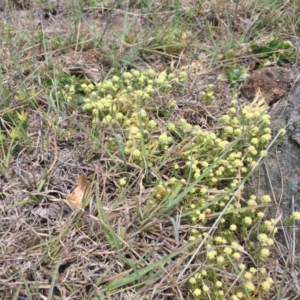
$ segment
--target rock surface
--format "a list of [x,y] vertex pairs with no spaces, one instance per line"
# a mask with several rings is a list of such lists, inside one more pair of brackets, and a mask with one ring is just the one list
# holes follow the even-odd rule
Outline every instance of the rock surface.
[[[300,211],[300,197],[299,193],[300,187],[300,81],[296,81],[288,95],[287,95],[271,109],[272,124],[272,128],[275,134],[285,124],[287,131],[287,136],[283,142],[279,145],[256,174],[252,178],[250,190],[255,192],[260,196],[267,194],[271,195],[276,205],[275,207],[276,211],[272,211],[272,218],[275,212],[277,218],[278,217],[282,219],[289,216],[293,210]],[[292,234],[279,234],[279,241],[291,251],[293,243],[297,243],[295,244],[297,262],[300,262],[300,231],[295,230],[296,241],[292,241]],[[289,230],[285,225],[285,233]],[[283,230],[279,230],[279,232],[283,233]]]
[[248,77],[240,89],[241,95],[251,102],[255,97],[255,96],[259,89],[267,104],[273,104],[285,95],[294,79],[293,73],[289,70],[285,68],[281,67],[268,67],[263,69],[255,71]]

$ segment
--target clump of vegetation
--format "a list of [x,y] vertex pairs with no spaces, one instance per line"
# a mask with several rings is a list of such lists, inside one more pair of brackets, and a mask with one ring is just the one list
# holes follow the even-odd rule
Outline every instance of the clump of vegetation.
[[256,55],[258,58],[272,62],[274,62],[281,65],[287,63],[291,62],[294,60],[296,53],[295,54],[295,49],[291,42],[283,39],[281,38],[272,38],[266,42],[261,44],[257,44],[257,43],[252,44],[250,48],[252,53]]
[[213,89],[213,85],[211,84],[210,83],[207,87],[207,89],[201,93],[201,100],[206,103],[211,104],[215,98],[214,95]]
[[[171,118],[176,104],[172,100],[172,92],[181,90],[186,76],[185,72],[177,74],[163,72],[157,75],[153,70],[143,71],[133,70],[106,80],[96,85],[84,83],[80,85],[85,94],[82,109],[91,114],[94,126],[123,130],[122,144],[111,136],[109,144],[109,151],[121,157],[125,153],[127,162],[155,170],[156,176],[150,176],[148,183],[153,191],[146,208],[157,213],[157,206],[161,212],[170,214],[180,206],[185,212],[186,220],[191,226],[189,240],[197,246],[201,244],[203,251],[197,255],[197,260],[208,265],[201,271],[190,275],[189,288],[195,299],[207,299],[207,293],[213,299],[240,299],[257,296],[268,300],[273,283],[265,263],[274,242],[273,238],[276,231],[274,219],[264,220],[263,208],[269,205],[271,198],[267,194],[259,199],[253,195],[248,199],[242,198],[243,179],[251,173],[258,164],[258,160],[268,155],[268,146],[272,138],[270,126],[270,116],[264,109],[246,106],[240,111],[236,101],[232,101],[232,105],[228,112],[219,119],[217,129],[210,131],[202,129],[199,125],[193,125],[183,118]],[[160,110],[161,124],[155,117],[155,97],[167,93],[171,99]],[[75,86],[69,86],[65,92],[70,102],[74,96]],[[205,102],[212,101],[212,86],[205,93]],[[233,275],[236,284],[221,275],[226,271]],[[209,230],[220,215],[219,221],[213,235]],[[126,186],[126,178],[122,177],[119,181],[121,187]],[[251,229],[255,224],[260,224],[257,230]]]
[[233,88],[237,88],[240,83],[244,81],[245,81],[248,76],[247,72],[244,68],[236,66],[237,67],[230,67],[226,72],[227,79],[228,79],[231,84],[231,85]]
[[[7,145],[2,145],[3,149],[9,144],[14,148],[17,144],[19,142],[26,142],[27,140],[27,136],[26,131],[28,127],[29,122],[28,119],[28,112],[24,109],[18,109],[16,110],[12,110],[11,112],[7,113],[2,123],[3,128],[4,128],[8,138],[6,144]],[[4,134],[0,133],[0,142],[4,142],[5,138]]]
[[[281,218],[281,212],[273,218],[264,208],[275,205],[269,195],[255,195],[243,186],[285,131],[275,134],[269,130],[269,115],[259,107],[260,98],[249,107],[233,101],[229,107],[228,99],[235,99],[240,83],[247,77],[246,68],[253,69],[253,60],[248,58],[250,44],[255,63],[263,65],[298,61],[298,55],[295,50],[298,41],[299,13],[295,1],[265,1],[154,1],[150,0],[128,1],[67,1],[47,7],[39,1],[32,0],[29,6],[16,3],[21,1],[1,1],[0,9],[10,16],[2,25],[0,82],[1,86],[0,115],[0,180],[2,247],[3,258],[0,269],[1,285],[0,298],[99,299],[147,299],[151,298],[214,299],[296,299],[299,295],[294,246],[275,243],[278,221],[287,240],[296,241],[290,234],[300,218],[299,212],[293,211],[290,217]],[[65,206],[80,184],[78,177],[86,179],[88,185],[82,199],[80,189],[78,207],[71,211]],[[131,70],[142,66],[162,70],[168,67],[175,69],[176,73]],[[212,78],[217,88],[208,85]],[[286,214],[286,205],[279,208]],[[282,193],[282,201],[289,197]],[[33,13],[41,9],[44,14]],[[223,73],[227,80],[220,80]]]

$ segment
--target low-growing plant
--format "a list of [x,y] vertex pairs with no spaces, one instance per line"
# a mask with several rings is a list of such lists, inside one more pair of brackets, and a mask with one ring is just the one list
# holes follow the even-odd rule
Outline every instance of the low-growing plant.
[[271,39],[264,43],[258,44],[256,43],[252,44],[250,48],[252,53],[256,55],[258,58],[272,62],[274,62],[281,65],[287,63],[292,62],[294,59],[296,54],[295,49],[291,42],[283,39],[281,38],[271,38]]
[[230,67],[226,72],[227,78],[233,87],[235,87],[242,82],[248,77],[248,75],[245,69],[241,67]]
[[19,110],[15,110],[9,111],[1,118],[0,135],[0,169],[4,174],[8,173],[10,165],[13,159],[14,154],[18,153],[24,146],[24,144],[28,144],[27,128],[29,124],[28,115],[27,111],[23,109]]
[[[172,93],[182,93],[186,72],[176,74],[164,72],[157,74],[152,70],[144,71],[132,70],[119,76],[115,75],[97,84],[83,83],[79,87],[67,86],[62,94],[67,95],[66,100],[71,101],[77,95],[75,91],[81,89],[84,93],[82,109],[91,115],[95,128],[106,128],[111,130],[112,134],[108,143],[108,150],[129,163],[154,170],[155,176],[149,176],[147,183],[153,190],[146,207],[148,214],[142,211],[141,216],[145,215],[149,218],[159,214],[173,214],[179,206],[184,212],[182,221],[190,224],[189,241],[197,241],[195,251],[199,244],[202,250],[195,256],[197,263],[208,265],[205,269],[192,274],[188,284],[194,299],[215,299],[240,299],[252,297],[270,298],[273,282],[269,274],[266,260],[270,254],[276,228],[274,219],[269,220],[265,219],[263,209],[271,204],[270,196],[244,198],[242,191],[245,177],[249,176],[258,165],[258,161],[267,156],[271,139],[270,116],[262,107],[246,106],[240,109],[235,99],[227,113],[218,120],[218,127],[213,130],[204,130],[198,125],[193,125],[183,118],[174,119],[174,108],[176,104],[172,99]],[[163,94],[167,94],[170,100],[158,107],[156,100]],[[122,147],[112,133],[116,130],[122,132]],[[127,182],[123,175],[119,180],[120,192]],[[224,272],[230,273],[233,279],[229,280],[222,276]],[[215,227],[215,221],[219,219],[213,235],[209,229]],[[256,231],[252,229],[255,224],[261,224]],[[159,110],[162,122],[158,121],[157,114]],[[210,95],[209,102],[214,98]]]
[[211,104],[213,101],[215,97],[214,98],[213,85],[211,84],[210,83],[207,87],[207,89],[201,93],[201,100],[206,103]]
[[[260,108],[239,106],[234,100],[227,112],[228,90],[220,100],[208,86],[200,86],[203,79],[223,73],[232,66],[232,73],[228,78],[234,95],[240,83],[245,80],[246,72],[236,60],[247,60],[246,47],[252,43],[255,62],[265,65],[294,60],[299,26],[299,12],[297,1],[264,0],[250,1],[155,1],[151,0],[117,1],[82,0],[65,2],[58,7],[56,1],[2,1],[0,5],[7,20],[2,21],[0,85],[0,146],[1,248],[4,258],[1,263],[1,298],[24,298],[33,299],[41,297],[83,299],[241,299],[295,299],[299,296],[294,246],[275,243],[276,221],[289,241],[297,240],[288,236],[299,219],[299,212],[281,221],[279,216],[272,218],[264,208],[273,205],[268,195],[257,196],[243,190],[243,186],[264,159],[274,143],[283,138],[284,129],[277,134],[270,132],[268,114]],[[76,176],[85,172],[93,196],[84,198],[81,208],[70,213],[64,206],[67,193],[76,183]],[[144,66],[160,70],[168,65],[176,69],[176,73],[130,70]],[[189,100],[198,91],[204,91],[200,104]],[[286,44],[268,44],[270,35]],[[41,26],[35,26],[36,14],[42,12]],[[34,2],[33,7],[24,6],[21,2]],[[290,54],[286,39],[293,42]],[[182,69],[190,70],[190,74],[180,74]],[[216,81],[219,90],[224,86]],[[211,114],[207,120],[205,112]],[[195,125],[195,119],[202,123]]]

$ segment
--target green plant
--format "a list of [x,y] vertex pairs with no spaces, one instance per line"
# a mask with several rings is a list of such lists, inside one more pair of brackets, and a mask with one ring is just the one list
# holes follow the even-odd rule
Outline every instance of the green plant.
[[[39,27],[33,26],[31,9],[15,11],[8,0],[4,9],[10,12],[9,22],[1,22],[0,118],[1,218],[1,249],[7,259],[0,269],[2,281],[0,297],[27,298],[34,299],[46,294],[50,298],[94,299],[119,298],[141,299],[175,297],[201,299],[278,299],[294,297],[289,277],[290,255],[280,247],[279,261],[275,242],[276,222],[271,217],[266,219],[264,208],[272,205],[270,197],[244,196],[243,186],[278,141],[284,138],[282,129],[272,141],[267,112],[253,107],[240,107],[234,100],[227,112],[222,97],[213,94],[213,87],[203,86],[201,78],[213,73],[218,77],[227,70],[241,68],[247,61],[249,44],[258,44],[271,35],[283,40],[290,39],[296,46],[300,18],[297,1],[264,0],[246,1],[175,1],[140,1],[89,0],[85,1],[65,1],[59,19],[60,26],[52,26],[56,18],[56,5],[34,2],[35,9],[44,8],[46,21]],[[66,212],[61,205],[79,172],[84,172],[91,183],[93,197],[85,200],[82,210]],[[192,124],[177,102],[188,104],[190,98],[199,88],[204,91],[200,107],[213,116],[205,126]],[[97,84],[84,78],[73,77],[61,70],[73,72],[70,65],[81,64],[81,57],[89,69],[95,63],[102,68],[103,81]],[[230,81],[233,93],[247,72],[233,71]],[[259,62],[277,61],[281,50],[286,55],[286,49],[275,46],[274,55],[268,54]],[[293,225],[300,215],[294,213],[292,218],[284,219],[281,225]],[[146,66],[158,70],[169,68],[175,72],[136,71]],[[57,209],[63,213],[63,218],[52,219],[50,215]],[[51,214],[36,215],[36,207]],[[274,261],[279,263],[280,268],[270,268]],[[187,74],[180,75],[182,69],[191,71]],[[216,78],[218,89],[223,86]]]
[[227,69],[226,74],[228,79],[231,83],[232,85],[236,85],[244,81],[248,76],[248,75],[245,69],[241,67],[231,67]]
[[[167,214],[171,216],[177,206],[181,206],[185,212],[183,216],[192,226],[205,229],[191,229],[189,242],[196,242],[195,248],[200,244],[206,250],[197,256],[197,260],[217,266],[207,272],[197,273],[190,278],[190,289],[195,299],[205,299],[208,292],[213,299],[226,299],[229,292],[233,300],[241,295],[267,297],[273,283],[264,270],[258,278],[258,268],[246,267],[249,263],[245,251],[251,253],[255,260],[264,266],[264,261],[270,254],[269,248],[273,245],[273,238],[276,231],[274,220],[265,220],[260,228],[258,238],[253,231],[251,241],[245,250],[246,241],[249,237],[249,229],[265,217],[261,209],[268,206],[271,199],[267,194],[258,200],[254,195],[247,199],[243,199],[242,194],[244,178],[252,174],[260,159],[266,157],[271,139],[270,115],[261,108],[245,106],[240,111],[236,101],[232,101],[232,107],[218,121],[221,130],[207,131],[202,129],[197,125],[191,125],[183,117],[174,122],[170,119],[174,109],[174,104],[171,99],[160,110],[165,126],[161,126],[153,117],[155,106],[155,98],[163,94],[171,95],[173,91],[181,92],[178,84],[184,81],[186,73],[175,74],[163,72],[157,75],[153,70],[143,71],[133,70],[105,80],[97,85],[84,83],[80,87],[84,91],[83,110],[91,113],[95,127],[106,127],[114,130],[123,129],[122,148],[116,139],[110,138],[106,148],[109,152],[124,159],[128,163],[155,170],[156,176],[148,176],[148,184],[153,190],[145,208],[141,210],[141,217],[144,223],[155,215]],[[224,270],[233,274],[242,274],[241,278],[230,288],[231,283],[224,281],[219,270]],[[76,95],[76,87],[68,86],[65,93],[70,94],[70,102]],[[216,219],[220,220],[212,236],[207,228],[213,228]],[[122,190],[127,184],[122,176],[119,181]],[[168,169],[168,179],[164,179],[159,173],[165,173]],[[170,159],[170,148],[176,153]]]
[[215,98],[214,96],[213,89],[213,85],[211,84],[209,84],[206,90],[201,93],[201,100],[206,103],[211,104]]
[[292,62],[295,58],[296,53],[293,44],[289,41],[285,40],[282,38],[271,38],[270,40],[264,43],[260,44],[255,43],[251,45],[250,50],[251,48],[251,52],[259,58],[280,64],[283,64]]

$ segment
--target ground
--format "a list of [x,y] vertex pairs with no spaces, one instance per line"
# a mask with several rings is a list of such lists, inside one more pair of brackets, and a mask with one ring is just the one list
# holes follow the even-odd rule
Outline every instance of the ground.
[[[297,299],[297,272],[289,265],[291,253],[283,245],[267,248],[273,253],[265,261],[256,256],[257,243],[251,234],[259,235],[260,221],[243,233],[238,245],[230,245],[252,258],[236,261],[232,258],[221,267],[206,256],[210,248],[220,248],[214,239],[226,231],[228,242],[235,235],[227,228],[236,219],[249,221],[244,215],[246,199],[241,194],[242,186],[254,173],[254,168],[242,175],[239,168],[237,184],[226,190],[226,181],[219,179],[216,186],[206,177],[210,167],[194,182],[185,168],[195,138],[189,128],[199,129],[207,136],[224,137],[226,124],[219,120],[230,111],[235,114],[253,98],[240,96],[240,86],[250,74],[262,74],[265,66],[285,68],[286,75],[298,62],[300,8],[297,0],[285,2],[270,0],[242,1],[147,1],[51,1],[25,0],[21,1],[0,1],[1,50],[0,91],[0,250],[0,294],[3,299],[193,299],[286,299]],[[99,121],[99,111],[87,109],[92,93],[107,80],[122,81],[122,89],[131,85],[124,80],[138,69],[138,76],[151,69],[156,74],[167,74],[172,86],[158,85],[152,97],[144,102],[133,92],[127,99],[119,89],[115,109],[131,124],[109,121],[109,112]],[[244,144],[238,139],[231,139],[226,151],[218,153],[216,144],[211,144],[209,150],[201,152],[206,144],[198,145],[199,159],[204,166],[206,157],[211,157],[211,169],[238,144],[241,150],[249,146],[250,140]],[[267,270],[267,277],[275,284],[270,291],[259,286],[264,279],[238,270],[243,263],[248,269]],[[217,209],[217,202],[230,195],[240,199],[231,213]],[[287,75],[281,82],[284,89],[288,89],[294,77]],[[185,118],[182,131],[170,133],[172,124],[178,125]],[[128,144],[139,143],[138,152],[127,153]],[[264,202],[250,206],[249,213],[256,207],[266,209],[270,206]],[[195,213],[207,219],[206,223],[193,222]],[[225,278],[223,291],[217,287],[218,276]],[[208,202],[203,204],[201,194],[208,190]],[[159,129],[151,131],[150,120],[154,121]],[[262,92],[265,100],[269,103],[267,88]],[[250,95],[257,96],[256,90],[250,88]],[[140,153],[147,162],[137,160]],[[233,219],[221,218],[224,213]],[[193,188],[201,190],[196,196]],[[272,81],[271,88],[279,86]],[[171,136],[174,144],[167,143]],[[235,162],[240,163],[238,153]],[[257,290],[252,290],[252,281]],[[141,144],[139,134],[143,136]]]

